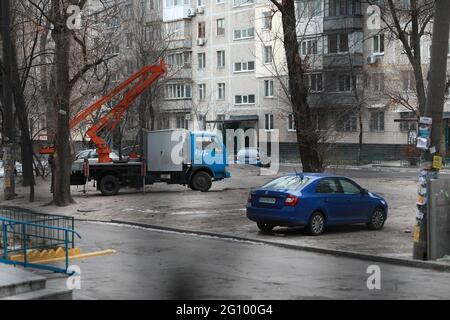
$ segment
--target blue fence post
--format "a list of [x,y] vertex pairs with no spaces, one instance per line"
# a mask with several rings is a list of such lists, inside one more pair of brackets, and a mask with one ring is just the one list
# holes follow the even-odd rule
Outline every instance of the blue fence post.
[[26,268],[28,262],[27,259],[27,245],[26,228],[26,224],[22,224],[22,236],[23,240],[24,256],[24,262]]
[[68,272],[69,264],[69,246],[68,231],[66,228],[65,233],[65,242],[66,258],[66,273]]
[[8,251],[7,233],[7,227],[4,221],[3,220],[2,225],[3,240],[4,250],[4,259],[7,259]]

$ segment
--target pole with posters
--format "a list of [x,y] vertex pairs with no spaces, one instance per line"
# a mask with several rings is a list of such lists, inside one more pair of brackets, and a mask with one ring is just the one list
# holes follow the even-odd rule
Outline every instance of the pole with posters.
[[445,91],[450,20],[450,1],[446,0],[436,0],[434,18],[430,68],[428,76],[427,96],[425,116],[420,119],[417,141],[417,147],[423,150],[421,165],[421,171],[419,175],[419,182],[417,199],[416,224],[414,232],[414,238],[413,259],[428,260],[427,243],[427,226],[429,199],[429,181],[439,177],[439,171],[442,165],[441,138],[443,134],[443,109],[445,98]]

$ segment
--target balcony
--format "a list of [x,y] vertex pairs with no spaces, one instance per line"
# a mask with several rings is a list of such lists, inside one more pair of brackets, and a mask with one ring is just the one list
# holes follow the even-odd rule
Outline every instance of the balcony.
[[363,30],[364,20],[362,15],[354,15],[352,16],[342,16],[324,17],[324,22],[323,27],[324,31],[341,30]]
[[323,56],[323,67],[325,70],[330,69],[342,69],[361,68],[364,63],[363,53],[339,53],[337,54],[327,54]]
[[188,5],[176,5],[178,6],[165,7],[163,10],[163,21],[166,22],[175,21],[185,19],[190,19],[196,15],[195,10],[192,6]]

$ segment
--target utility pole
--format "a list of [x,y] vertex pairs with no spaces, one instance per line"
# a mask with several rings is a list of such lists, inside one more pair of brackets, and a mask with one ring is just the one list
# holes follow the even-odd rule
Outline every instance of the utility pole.
[[[442,158],[441,141],[443,130],[443,109],[445,100],[446,82],[447,60],[449,38],[450,18],[450,0],[436,0],[434,18],[430,68],[428,75],[427,98],[426,102],[425,117],[431,118],[431,122],[425,118],[418,127],[425,128],[422,132],[427,132],[427,122],[431,129],[431,136],[429,137],[427,149],[423,154],[422,171],[419,178],[419,194],[417,202],[418,211],[416,217],[416,226],[414,234],[414,240],[413,259],[428,260],[427,243],[428,202],[429,180],[438,178],[439,171]],[[421,135],[421,128],[419,129],[419,139]]]
[[3,68],[2,72],[3,108],[3,153],[4,175],[4,200],[11,200],[15,198],[15,158],[14,154],[15,132],[15,122],[13,101],[13,97],[11,87],[11,60],[12,54],[11,45],[11,19],[10,0],[1,0],[1,17],[2,21],[1,26],[1,30],[3,50]]

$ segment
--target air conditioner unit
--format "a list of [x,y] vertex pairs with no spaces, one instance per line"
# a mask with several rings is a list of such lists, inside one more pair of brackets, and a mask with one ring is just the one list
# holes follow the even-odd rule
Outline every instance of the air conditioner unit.
[[191,121],[191,114],[186,114],[185,117],[186,122],[187,121]]
[[203,14],[204,12],[204,7],[197,7],[196,9],[196,13],[199,14]]
[[198,38],[197,41],[197,45],[200,46],[204,46],[206,42],[206,39],[204,38]]
[[187,17],[190,17],[191,18],[196,16],[196,10],[193,8],[191,7],[187,9]]
[[374,64],[378,61],[378,57],[374,55],[371,55],[367,57],[367,63],[370,64]]

